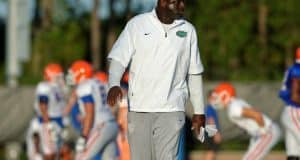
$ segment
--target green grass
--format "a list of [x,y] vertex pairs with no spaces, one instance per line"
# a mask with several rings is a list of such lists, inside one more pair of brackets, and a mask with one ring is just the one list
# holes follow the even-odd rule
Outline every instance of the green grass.
[[[235,140],[230,140],[223,142],[222,143],[220,147],[220,151],[246,151],[248,147],[248,143],[249,144],[247,139],[233,139]],[[282,139],[278,144],[277,143],[273,149],[273,151],[284,151],[285,149],[284,145],[284,141]],[[191,151],[202,151],[206,150],[205,145],[201,143],[200,142],[196,144]],[[5,159],[5,149],[3,145],[1,146],[0,147],[0,160]],[[20,160],[27,160],[26,153],[24,149],[23,152],[21,154]]]
[[[230,140],[222,142],[220,146],[220,150],[231,151],[243,151],[247,150],[249,144],[249,140],[245,139],[232,139],[234,140]],[[274,146],[272,150],[275,151],[281,151],[285,150],[285,145],[283,140],[281,140]],[[204,144],[197,144],[193,150],[206,150],[206,146],[205,148]]]

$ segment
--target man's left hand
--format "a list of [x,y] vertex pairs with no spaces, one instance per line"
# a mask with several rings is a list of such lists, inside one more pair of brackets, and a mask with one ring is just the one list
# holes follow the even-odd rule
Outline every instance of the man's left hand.
[[200,115],[198,115],[194,114],[192,120],[192,130],[194,130],[195,135],[199,141],[203,143],[205,139],[205,116],[204,114]]

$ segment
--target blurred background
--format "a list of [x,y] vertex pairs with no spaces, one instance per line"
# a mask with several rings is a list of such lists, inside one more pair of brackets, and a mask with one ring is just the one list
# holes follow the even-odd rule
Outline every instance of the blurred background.
[[[23,137],[30,120],[34,113],[33,109],[34,89],[38,81],[42,80],[42,72],[45,65],[50,62],[60,63],[66,70],[74,60],[83,59],[90,61],[97,70],[107,70],[107,65],[106,57],[116,39],[128,20],[137,14],[149,11],[154,7],[156,0],[0,0],[0,126],[0,146],[4,147],[8,143],[24,143]],[[198,32],[199,47],[202,61],[205,67],[204,78],[205,92],[210,89],[219,81],[232,81],[237,88],[238,94],[247,100],[258,109],[278,121],[283,105],[277,95],[286,68],[293,63],[295,50],[300,44],[300,0],[254,0],[250,1],[230,0],[216,0],[212,1],[196,0],[186,0],[186,18],[194,24]],[[231,142],[221,147],[225,149],[245,149],[247,143],[245,134],[230,124],[224,115],[220,113],[221,124],[225,142]],[[283,144],[276,145],[278,150],[284,150]],[[202,148],[199,143],[192,149]]]

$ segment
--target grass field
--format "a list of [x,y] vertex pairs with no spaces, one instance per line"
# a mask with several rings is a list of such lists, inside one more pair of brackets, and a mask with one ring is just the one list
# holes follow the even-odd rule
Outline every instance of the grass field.
[[[236,139],[232,140],[223,142],[221,146],[220,147],[220,151],[218,154],[217,160],[241,160],[243,156],[243,155],[246,151],[248,146],[248,140],[246,139]],[[282,139],[273,149],[264,160],[285,160],[286,158],[284,146],[284,142]],[[203,160],[206,149],[203,144],[198,142],[189,153],[189,160]],[[5,160],[5,147],[2,145],[0,145],[0,160]],[[19,160],[27,160],[26,154],[25,151],[25,144],[23,144],[22,152]]]
[[[217,160],[241,160],[243,156],[244,152],[245,151],[230,151],[226,150],[228,151],[222,151],[218,153]],[[286,155],[285,155],[284,151],[273,151],[268,154],[268,156],[263,160],[284,160],[286,159]],[[192,151],[189,156],[190,159],[188,160],[203,160],[204,158],[205,151]],[[20,160],[27,160],[26,154],[23,152],[20,158]],[[4,160],[5,158],[3,151],[4,150],[0,150],[0,159],[2,160],[2,159]]]
[[[240,151],[223,151],[218,153],[217,160],[241,160],[243,156],[244,152]],[[281,151],[272,151],[272,152],[268,154],[268,156],[263,160],[286,160],[285,153]],[[190,156],[190,160],[202,160],[204,157],[204,153],[206,152],[197,151],[193,151],[195,152],[191,152]]]

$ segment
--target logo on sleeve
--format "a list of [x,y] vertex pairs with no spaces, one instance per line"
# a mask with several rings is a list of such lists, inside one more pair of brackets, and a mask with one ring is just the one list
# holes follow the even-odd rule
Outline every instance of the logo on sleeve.
[[177,36],[182,38],[187,36],[187,32],[183,31],[177,31],[176,34]]

